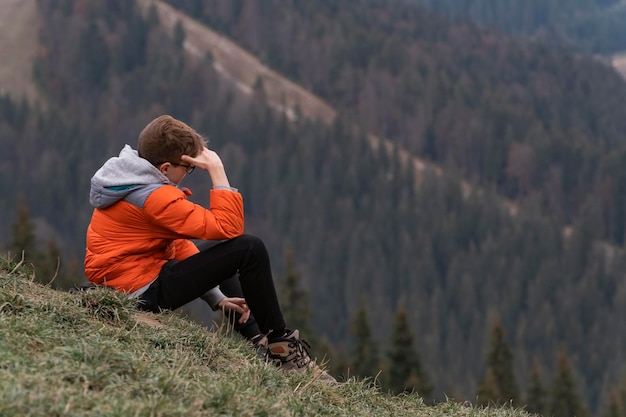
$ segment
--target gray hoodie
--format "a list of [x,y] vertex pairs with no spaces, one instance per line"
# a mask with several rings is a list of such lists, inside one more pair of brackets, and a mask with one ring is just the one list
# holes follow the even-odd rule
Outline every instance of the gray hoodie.
[[151,190],[165,184],[176,186],[152,164],[146,159],[139,157],[138,152],[126,144],[121,151],[119,157],[113,157],[106,161],[102,167],[95,173],[91,180],[90,203],[94,208],[105,208],[125,198],[132,192],[150,186]]

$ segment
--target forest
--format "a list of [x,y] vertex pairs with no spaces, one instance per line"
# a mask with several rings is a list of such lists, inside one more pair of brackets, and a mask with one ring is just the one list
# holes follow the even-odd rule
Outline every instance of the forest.
[[[92,211],[88,203],[89,180],[98,167],[127,143],[133,145],[143,125],[160,113],[173,114],[205,134],[223,159],[231,182],[241,190],[246,204],[246,231],[265,238],[278,277],[297,275],[308,302],[311,327],[320,343],[328,343],[331,363],[349,365],[357,375],[375,377],[379,368],[383,385],[413,387],[433,397],[475,401],[502,379],[488,353],[495,346],[504,347],[509,390],[520,404],[530,403],[531,392],[568,378],[585,411],[595,416],[615,410],[626,413],[625,382],[626,283],[624,279],[626,226],[626,84],[603,61],[538,40],[512,37],[404,3],[363,0],[349,2],[176,1],[176,6],[241,44],[271,67],[331,103],[341,116],[330,126],[303,119],[294,122],[268,108],[261,93],[244,98],[221,79],[209,56],[199,62],[188,58],[184,50],[184,33],[170,34],[161,27],[154,11],[142,14],[133,2],[40,1],[41,47],[32,71],[45,104],[0,97],[1,178],[0,229],[9,249],[41,254],[38,279],[50,280],[57,255],[62,257],[59,288],[81,280],[84,233]],[[412,356],[398,351],[361,368],[355,359],[364,344],[380,358],[394,346],[412,345],[414,375],[392,375],[394,359]],[[207,177],[191,175],[186,183],[194,192],[193,201],[208,203]],[[425,160],[440,169],[419,173],[400,159],[400,150]],[[365,137],[370,133],[393,142],[395,151],[373,146]],[[37,226],[37,234],[19,232],[29,216]],[[397,340],[401,334],[415,335],[412,340]]]
[[515,1],[489,0],[470,1],[464,0],[405,0],[409,2],[433,8],[454,19],[468,19],[492,27],[496,27],[507,32],[541,37],[545,42],[567,45],[572,48],[592,53],[605,55],[624,51],[626,47],[626,28],[623,23],[626,12],[626,3],[622,0],[532,0],[523,2]]

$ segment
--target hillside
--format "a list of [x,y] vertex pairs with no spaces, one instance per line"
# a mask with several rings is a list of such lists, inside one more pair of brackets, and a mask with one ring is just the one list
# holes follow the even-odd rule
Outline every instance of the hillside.
[[107,290],[95,290],[78,294],[59,292],[32,282],[28,269],[1,259],[0,265],[0,415],[41,416],[102,416],[124,415],[147,416],[264,415],[279,416],[302,415],[396,416],[499,417],[525,417],[526,413],[509,409],[477,409],[451,402],[428,407],[415,395],[392,397],[353,378],[336,388],[317,381],[312,374],[284,374],[256,359],[241,340],[227,334],[224,329],[213,333],[174,314],[155,315],[137,312],[130,301]]

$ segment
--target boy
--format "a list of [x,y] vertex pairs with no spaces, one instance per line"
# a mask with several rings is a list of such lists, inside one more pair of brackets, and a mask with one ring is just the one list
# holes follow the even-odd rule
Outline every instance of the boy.
[[[236,313],[240,327],[246,327],[247,336],[258,352],[285,370],[314,368],[324,381],[335,382],[334,378],[319,369],[311,359],[297,330],[287,330],[277,299],[267,252],[262,240],[244,233],[244,213],[242,197],[229,183],[221,160],[217,154],[207,148],[205,139],[184,123],[165,114],[150,122],[139,135],[137,152],[126,144],[118,157],[111,158],[96,172],[91,181],[90,202],[95,208],[87,232],[85,272],[91,282],[124,292],[138,299],[140,308],[154,312],[164,309],[173,310],[199,297],[205,300],[215,309]],[[207,171],[213,186],[210,192],[210,208],[206,209],[187,200],[189,190],[177,187],[183,178],[196,168]],[[219,284],[238,274],[242,298],[220,292]],[[223,241],[200,251],[189,239],[218,240]]]

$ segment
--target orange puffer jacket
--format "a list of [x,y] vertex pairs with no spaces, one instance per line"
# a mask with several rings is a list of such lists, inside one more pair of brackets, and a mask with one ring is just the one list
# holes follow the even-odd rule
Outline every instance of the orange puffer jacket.
[[95,207],[87,232],[86,241],[85,274],[91,282],[112,287],[125,292],[134,292],[152,282],[158,275],[163,265],[170,259],[183,260],[199,251],[189,239],[219,240],[237,237],[244,233],[244,212],[241,194],[229,189],[214,189],[210,191],[210,206],[209,210],[186,199],[189,190],[184,190],[171,183],[148,162],[138,157],[135,151],[127,146],[118,157],[112,158],[92,177],[90,202]]
[[209,210],[188,201],[182,190],[169,185],[163,185],[149,194],[143,209],[123,200],[103,209],[95,209],[87,232],[87,247],[85,261],[85,272],[89,280],[94,283],[113,287],[126,292],[134,292],[154,280],[165,263],[171,259],[182,260],[198,252],[196,246],[187,239],[194,238],[208,240],[216,240],[232,238],[242,234],[244,229],[243,203],[240,193],[224,190],[211,190]]

